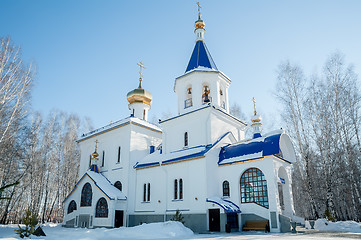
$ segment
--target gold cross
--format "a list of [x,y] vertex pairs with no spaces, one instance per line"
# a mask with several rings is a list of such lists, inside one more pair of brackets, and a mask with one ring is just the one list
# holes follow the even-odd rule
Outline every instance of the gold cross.
[[95,144],[96,142],[95,149],[95,153],[97,151],[97,147],[98,141],[96,138]]
[[198,5],[198,9],[199,15],[198,13],[199,17],[201,15],[200,10],[202,7],[201,7],[199,2],[195,3]]
[[139,75],[140,73],[140,78],[141,80],[143,76],[142,71],[143,69],[147,69],[146,68],[141,60],[139,63],[136,64],[140,67]]
[[254,115],[257,115],[256,108],[256,101],[254,97],[253,98],[252,100],[254,104]]

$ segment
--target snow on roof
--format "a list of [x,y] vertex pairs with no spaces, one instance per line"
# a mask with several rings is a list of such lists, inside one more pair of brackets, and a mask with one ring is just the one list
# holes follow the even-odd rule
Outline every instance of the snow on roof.
[[148,128],[155,130],[159,132],[162,132],[162,129],[155,125],[149,122],[138,118],[132,117],[130,118],[132,122],[136,123]]
[[85,174],[89,176],[93,181],[96,186],[105,194],[112,200],[125,200],[127,199],[124,193],[112,185],[111,183],[104,175],[88,170]]
[[91,137],[113,129],[121,127],[129,123],[134,123],[150,129],[153,130],[160,132],[162,132],[162,130],[157,126],[144,120],[139,119],[134,117],[129,117],[122,119],[113,123],[111,123],[105,126],[89,132],[90,133],[82,134],[82,136],[76,141],[79,142],[86,139]]
[[208,145],[208,149],[206,145],[202,145],[194,147],[182,149],[182,150],[171,152],[167,154],[161,154],[159,150],[147,156],[139,162],[138,161],[134,167],[135,168],[140,168],[154,166],[165,164],[172,162],[203,156],[210,148]]
[[161,154],[159,150],[147,156],[139,162],[137,162],[134,166],[135,169],[153,166],[157,166],[170,163],[188,159],[200,157],[204,156],[206,153],[216,145],[225,137],[229,134],[233,134],[231,132],[227,132],[218,139],[213,144],[205,145],[201,145],[193,147],[181,149],[181,150],[174,151],[167,154]]
[[103,175],[101,173],[97,173],[89,169],[80,179],[70,193],[64,200],[63,202],[65,202],[73,193],[78,186],[79,183],[83,180],[85,176],[88,176],[101,191],[111,200],[127,200],[127,198],[124,193],[112,185],[110,181]]
[[219,154],[219,159],[218,164],[221,165],[233,163],[242,161],[255,159],[270,155],[280,155],[281,152],[280,147],[280,138],[283,133],[283,130],[278,130],[270,133],[264,136],[249,140],[244,142],[232,144],[222,148]]
[[220,206],[228,213],[240,213],[241,211],[239,207],[234,203],[229,200],[220,198],[220,197],[215,196],[213,197],[207,198],[206,201],[209,202],[215,203]]

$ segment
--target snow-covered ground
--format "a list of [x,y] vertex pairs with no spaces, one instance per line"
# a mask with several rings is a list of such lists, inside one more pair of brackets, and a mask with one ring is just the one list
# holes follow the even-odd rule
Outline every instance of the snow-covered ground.
[[[313,239],[314,240],[357,239],[361,239],[361,224],[350,221],[332,223],[322,219],[316,221],[315,226],[317,230],[308,230],[303,233],[293,234],[289,233],[283,234],[279,234],[255,232],[233,233],[195,234],[189,229],[185,227],[179,222],[172,222],[144,224],[139,226],[126,228],[110,229],[100,228],[96,229],[64,228],[57,224],[47,224],[43,225],[43,229],[47,236],[45,237],[38,237],[32,236],[33,239],[56,240],[101,240],[130,239],[197,239],[252,240],[275,239],[286,240],[290,239],[295,240]],[[21,239],[13,232],[17,225],[0,225],[0,239],[12,240]],[[336,231],[344,231],[342,232],[334,232]],[[309,226],[307,222],[306,227]]]

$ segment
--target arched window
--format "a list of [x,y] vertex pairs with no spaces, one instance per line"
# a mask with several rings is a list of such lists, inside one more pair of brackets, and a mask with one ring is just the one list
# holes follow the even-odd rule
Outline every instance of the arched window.
[[192,88],[190,85],[187,89],[186,93],[185,108],[191,107],[193,105],[192,100]]
[[118,155],[117,162],[120,163],[121,161],[121,148],[119,145],[118,150]]
[[188,146],[188,132],[185,132],[184,135],[184,146]]
[[174,181],[174,199],[178,199],[178,181],[176,178]]
[[120,181],[116,181],[114,184],[114,188],[115,187],[121,191],[122,191],[122,185]]
[[83,187],[81,194],[81,203],[80,205],[81,207],[86,206],[91,206],[92,202],[92,189],[90,184],[88,183],[86,183]]
[[226,109],[226,104],[224,91],[223,91],[221,88],[219,92],[220,96],[220,103],[222,108],[225,109]]
[[150,200],[150,183],[148,183],[148,187],[147,198],[148,203]]
[[228,181],[224,181],[223,184],[223,194],[224,198],[225,196],[229,197],[230,196],[230,192],[229,183]]
[[148,184],[144,184],[143,193],[143,202],[150,202],[150,183],[146,183]]
[[76,203],[73,199],[69,204],[67,213],[69,214],[74,211],[78,209],[77,208]]
[[100,218],[107,218],[108,216],[108,205],[106,199],[102,197],[102,198],[99,199],[96,205],[96,210],[95,217]]
[[143,202],[146,202],[146,190],[147,192],[146,188],[146,184],[144,184],[143,193]]
[[105,151],[103,151],[102,154],[102,162],[101,167],[104,167],[105,159]]
[[241,196],[241,202],[244,203],[255,203],[262,206],[266,208],[269,208],[268,198],[267,185],[264,174],[263,175],[262,171],[256,168],[250,168],[243,173],[240,180]]
[[179,199],[183,199],[183,181],[181,178],[179,181]]

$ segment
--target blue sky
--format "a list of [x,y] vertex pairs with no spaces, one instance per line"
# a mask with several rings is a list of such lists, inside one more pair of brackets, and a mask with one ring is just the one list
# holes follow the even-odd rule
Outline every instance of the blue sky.
[[[90,117],[96,128],[128,116],[126,94],[138,86],[139,69],[136,63],[142,60],[147,68],[144,72],[143,87],[153,94],[153,101],[150,118],[161,118],[164,112],[177,113],[176,95],[173,91],[174,79],[184,73],[195,43],[194,23],[197,18],[197,10],[196,1],[187,0],[161,1],[126,1],[64,0],[60,1],[34,0],[0,0],[0,36],[10,36],[15,44],[22,47],[23,58],[28,62],[33,61],[37,64],[37,73],[33,94],[32,109],[46,114],[53,108]],[[320,70],[328,55],[338,50],[345,54],[347,63],[353,63],[358,74],[361,70],[361,1],[305,0],[275,0],[223,1],[207,0],[202,2],[202,17],[206,24],[206,44],[218,68],[232,79],[229,91],[230,104],[237,102],[248,117],[252,112],[252,96],[257,99],[257,108],[263,116],[265,124],[279,126],[278,120],[281,108],[273,95],[275,89],[278,65],[287,59],[304,67],[306,75]]]

